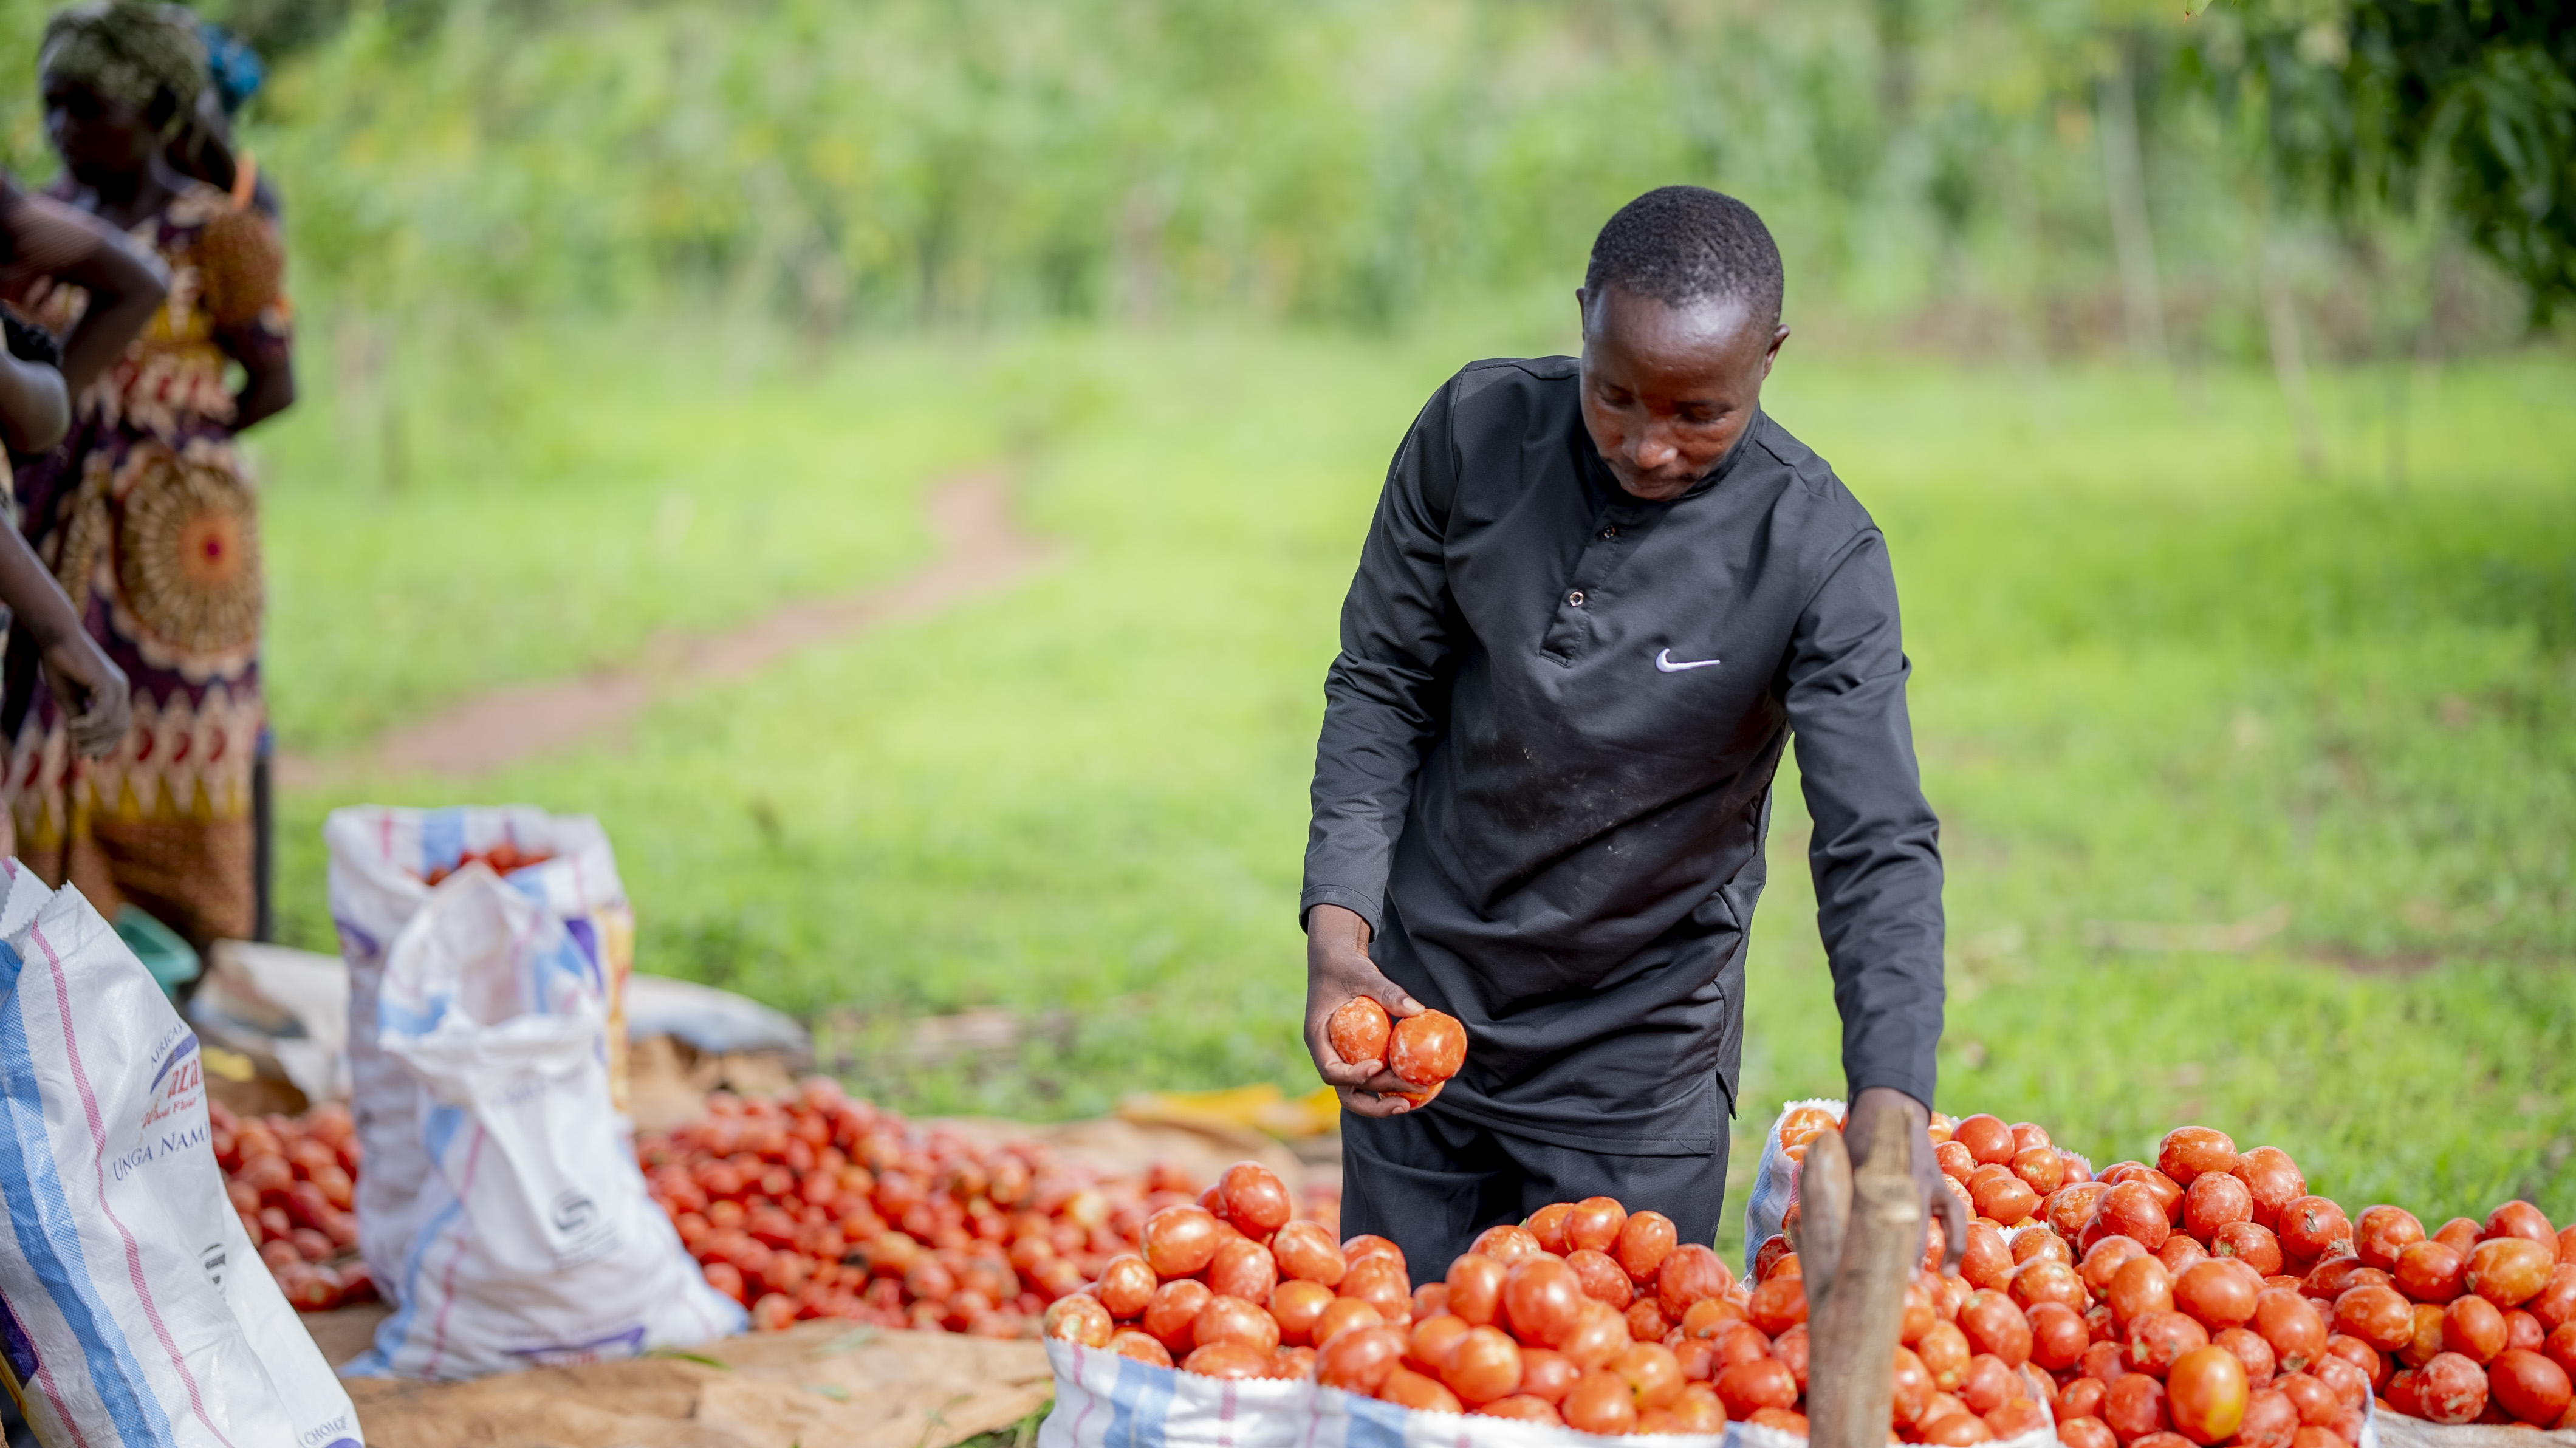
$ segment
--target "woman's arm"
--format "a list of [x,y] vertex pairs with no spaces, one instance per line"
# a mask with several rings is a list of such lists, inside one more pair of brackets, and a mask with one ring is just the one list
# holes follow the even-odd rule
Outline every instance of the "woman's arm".
[[63,375],[53,367],[0,353],[0,436],[17,455],[38,455],[50,451],[68,431],[70,420],[70,396]]
[[100,757],[114,749],[130,725],[130,681],[88,634],[73,604],[15,527],[0,526],[0,601],[8,605],[39,647],[41,660],[65,716],[72,744],[84,757]]
[[244,367],[247,380],[236,397],[235,415],[232,426],[242,431],[289,408],[296,396],[291,353],[282,341],[272,347],[244,348],[234,354]]
[[71,396],[78,398],[148,325],[166,297],[170,276],[160,259],[104,223],[46,196],[23,197],[13,217],[18,229],[36,239],[36,246],[21,242],[20,255],[63,283],[79,286],[89,293],[89,304],[64,341],[62,374]]

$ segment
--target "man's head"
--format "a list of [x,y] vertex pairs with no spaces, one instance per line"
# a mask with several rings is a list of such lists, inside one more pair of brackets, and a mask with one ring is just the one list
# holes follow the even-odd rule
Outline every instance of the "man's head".
[[1648,192],[1616,212],[1597,237],[1578,300],[1583,322],[1581,395],[1584,425],[1623,489],[1640,498],[1663,501],[1683,494],[1728,452],[1756,413],[1761,385],[1790,329],[1780,324],[1784,277],[1777,247],[1759,217],[1739,200],[1704,188],[1674,185]]

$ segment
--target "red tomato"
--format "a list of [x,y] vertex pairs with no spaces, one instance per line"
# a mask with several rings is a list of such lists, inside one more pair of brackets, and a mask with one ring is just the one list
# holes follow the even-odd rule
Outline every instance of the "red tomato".
[[1539,1241],[1544,1251],[1563,1257],[1571,1249],[1565,1238],[1565,1224],[1573,1209],[1572,1204],[1559,1202],[1544,1206],[1530,1216],[1523,1224]]
[[2050,1145],[2035,1145],[2017,1151],[2009,1164],[2013,1173],[2042,1200],[2060,1188],[2066,1181],[2066,1161],[2064,1155]]
[[2544,1213],[2531,1203],[2517,1199],[2501,1205],[2490,1212],[2482,1226],[2480,1234],[2482,1240],[2508,1236],[2522,1237],[2551,1248],[2554,1253],[2558,1245],[2558,1233]]
[[1449,1309],[1471,1325],[1487,1325],[1495,1322],[1501,1307],[1501,1294],[1507,1271],[1504,1265],[1480,1253],[1470,1251],[1452,1261],[1446,1281],[1449,1291]]
[[1676,1246],[1664,1259],[1657,1275],[1655,1296],[1658,1306],[1668,1318],[1680,1319],[1693,1303],[1705,1298],[1724,1296],[1734,1285],[1732,1275],[1710,1247],[1695,1242]]
[[2163,1382],[2144,1374],[2131,1372],[2108,1384],[2102,1401],[2102,1418],[2124,1444],[2167,1429],[2170,1423]]
[[1749,1318],[1755,1327],[1774,1337],[1806,1319],[1807,1305],[1802,1279],[1783,1276],[1762,1284],[1753,1291],[1746,1305]]
[[1199,1272],[1213,1259],[1222,1240],[1215,1215],[1196,1206],[1175,1206],[1153,1213],[1144,1224],[1142,1234],[1142,1255],[1158,1277],[1167,1281]]
[[1345,1331],[1388,1326],[1385,1318],[1371,1303],[1354,1298],[1336,1297],[1325,1307],[1310,1330],[1309,1340],[1320,1347],[1327,1346]]
[[1973,1355],[1956,1394],[1971,1412],[1983,1416],[1994,1411],[2015,1396],[2019,1389],[2014,1374],[1999,1357],[1984,1352]]
[[2090,1334],[2081,1317],[2062,1303],[2050,1302],[2035,1305],[2024,1313],[2032,1335],[2031,1362],[2048,1372],[2063,1372],[2073,1368],[2090,1342]]
[[1440,1379],[1465,1404],[1472,1407],[1506,1397],[1517,1390],[1522,1376],[1521,1350],[1508,1335],[1491,1326],[1476,1326],[1459,1335],[1444,1354]]
[[1685,1383],[1678,1361],[1669,1349],[1658,1343],[1639,1342],[1620,1354],[1610,1366],[1610,1370],[1626,1381],[1640,1411],[1667,1408],[1679,1398]]
[[1170,1354],[1159,1341],[1142,1331],[1127,1329],[1115,1333],[1107,1345],[1110,1350],[1123,1356],[1167,1368],[1173,1366]]
[[1076,1295],[1062,1298],[1047,1309],[1042,1322],[1042,1334],[1046,1337],[1094,1347],[1106,1347],[1115,1332],[1115,1325],[1109,1312],[1098,1300],[1087,1296]]
[[2551,1331],[2571,1320],[2576,1320],[2576,1265],[2562,1264],[2554,1265],[2548,1280],[2539,1292],[2521,1304],[2522,1309],[2532,1314],[2545,1332]]
[[2365,1265],[2394,1273],[2399,1254],[2413,1244],[2427,1239],[2419,1219],[2402,1208],[2383,1204],[2365,1208],[2352,1224],[2355,1253]]
[[1318,1351],[1317,1380],[1323,1385],[1372,1396],[1398,1366],[1407,1346],[1405,1336],[1389,1327],[1378,1326],[1360,1328],[1335,1335]]
[[1562,1426],[1563,1420],[1554,1405],[1544,1398],[1527,1394],[1513,1394],[1470,1408],[1472,1414],[1517,1420],[1553,1426]]
[[1321,1284],[1328,1288],[1337,1287],[1348,1269],[1343,1254],[1327,1229],[1311,1221],[1292,1221],[1280,1227],[1271,1240],[1271,1251],[1281,1271],[1289,1277]]
[[1994,1116],[1980,1113],[1962,1119],[1952,1131],[1951,1140],[1968,1148],[1979,1164],[2006,1164],[2018,1150],[2010,1127]]
[[2111,1276],[2103,1297],[2112,1310],[2114,1321],[2124,1326],[2142,1313],[2158,1310],[2172,1310],[2175,1304],[2173,1279],[2158,1258],[2140,1256],[2123,1263]]
[[1213,1292],[1251,1302],[1266,1302],[1278,1281],[1277,1265],[1269,1250],[1255,1241],[1240,1238],[1223,1243],[1208,1266],[1206,1279]]
[[1354,1265],[1365,1258],[1382,1257],[1391,1259],[1401,1271],[1406,1265],[1402,1250],[1390,1240],[1371,1234],[1364,1234],[1344,1240],[1339,1248],[1346,1264]]
[[2232,1172],[2248,1185],[2253,1203],[2253,1220],[2264,1227],[2276,1229],[2280,1212],[2290,1202],[2306,1194],[2306,1184],[2294,1161],[2277,1147],[2259,1146],[2242,1154]]
[[1524,1345],[1521,1352],[1522,1372],[1519,1394],[1536,1397],[1552,1405],[1560,1403],[1581,1376],[1581,1370],[1562,1354],[1554,1350]]
[[1560,1408],[1565,1424],[1580,1431],[1610,1435],[1624,1435],[1636,1426],[1636,1413],[1633,1394],[1627,1382],[1616,1374],[1603,1369],[1585,1374],[1568,1392]]
[[2258,1333],[2246,1327],[2228,1327],[2213,1335],[2213,1345],[2224,1348],[2236,1356],[2245,1368],[2249,1385],[2255,1389],[2268,1384],[2277,1373],[2278,1359],[2268,1342]]
[[1504,1224],[1488,1228],[1477,1237],[1469,1250],[1489,1257],[1508,1266],[1519,1261],[1545,1254],[1545,1250],[1533,1233],[1517,1225]]
[[1630,1214],[1623,1224],[1610,1254],[1635,1285],[1654,1281],[1659,1270],[1677,1244],[1677,1228],[1670,1218],[1650,1210]]
[[2489,1385],[2486,1372],[2463,1355],[2447,1352],[2436,1356],[2417,1371],[2413,1393],[2427,1421],[2451,1426],[2475,1421],[2487,1406]]
[[1462,1024],[1454,1017],[1440,1011],[1426,1011],[1395,1023],[1388,1045],[1388,1068],[1394,1075],[1417,1087],[1431,1087],[1454,1077],[1462,1064],[1468,1041]]
[[1280,1342],[1291,1345],[1310,1345],[1314,1341],[1313,1331],[1326,1310],[1337,1300],[1331,1290],[1318,1283],[1293,1278],[1278,1284],[1269,1297],[1269,1312],[1278,1326]]
[[2175,1310],[2150,1310],[2133,1316],[2123,1328],[2127,1367],[2137,1373],[2162,1378],[2182,1355],[2210,1345],[2208,1333],[2200,1324]]
[[2196,1444],[2211,1445],[2231,1437],[2241,1424],[2247,1407],[2249,1387],[2243,1363],[2223,1347],[2212,1345],[2189,1350],[2174,1360],[2166,1377],[2169,1416],[2176,1431]]
[[2288,1448],[2300,1423],[2298,1412],[2283,1393],[2269,1389],[2256,1389],[2250,1393],[2245,1412],[2236,1432],[2237,1448]]
[[1409,1323],[1411,1315],[1411,1291],[1402,1264],[1396,1259],[1379,1256],[1352,1261],[1340,1287],[1340,1295],[1369,1302],[1389,1324]]
[[2187,1188],[2202,1174],[2225,1174],[2231,1172],[2240,1160],[2234,1144],[2225,1133],[2207,1127],[2185,1126],[2170,1131],[2160,1145],[2157,1168],[2179,1185]]
[[[2189,1266],[2173,1280],[2173,1297],[2177,1307],[2212,1332],[2245,1324],[2254,1317],[2255,1299],[2262,1290],[2260,1276],[2241,1263],[2211,1257]],[[2204,1176],[2203,1181],[2221,1180],[2234,1181],[2232,1177]]]
[[2485,1366],[2492,1400],[2517,1421],[2544,1427],[2554,1426],[2568,1410],[2571,1402],[2571,1379],[2564,1369],[2544,1354],[2520,1349],[2508,1349]]
[[1347,1064],[1379,1063],[1385,1059],[1391,1031],[1391,1018],[1381,1004],[1368,996],[1357,996],[1334,1010],[1327,1021],[1328,1040],[1339,1057]]
[[1502,1292],[1503,1321],[1524,1345],[1559,1347],[1575,1327],[1577,1307],[1585,1299],[1579,1280],[1563,1261],[1542,1254],[1513,1264],[1507,1271]]
[[1218,1183],[1227,1220],[1251,1238],[1266,1238],[1293,1217],[1293,1203],[1283,1182],[1265,1166],[1249,1161],[1229,1166]]
[[2116,1448],[2118,1441],[2110,1428],[2098,1417],[2078,1416],[2058,1420],[2057,1437],[2063,1448]]
[[2241,1179],[2225,1173],[2209,1172],[2196,1177],[2185,1190],[2183,1228],[2204,1243],[2212,1242],[2221,1228],[2230,1224],[2252,1221],[2253,1207],[2251,1191]]
[[2469,1253],[2463,1277],[2464,1287],[2503,1308],[2516,1308],[2535,1296],[2546,1286],[2556,1265],[2555,1250],[2521,1235],[2494,1236],[2478,1243]]
[[1720,1372],[1714,1383],[1715,1391],[1731,1420],[1743,1420],[1764,1407],[1787,1409],[1795,1406],[1798,1394],[1794,1377],[1785,1365],[1771,1359],[1733,1364]]
[[1214,1295],[1203,1282],[1184,1278],[1164,1283],[1156,1291],[1141,1317],[1141,1327],[1176,1356],[1184,1356],[1195,1346],[1194,1325],[1199,1312]]
[[1557,1346],[1575,1366],[1587,1372],[1606,1366],[1628,1347],[1633,1339],[1623,1315],[1604,1304],[1584,1299],[1578,1304],[1574,1325]]
[[1589,1248],[1578,1248],[1564,1259],[1586,1295],[1625,1311],[1633,1299],[1634,1292],[1627,1274],[1605,1253]]
[[2257,1294],[2252,1325],[2272,1349],[2281,1372],[2297,1373],[2304,1370],[2324,1353],[2328,1334],[2325,1320],[2307,1299],[2288,1289],[2268,1288]]
[[2097,1202],[2091,1220],[2082,1228],[2081,1243],[2088,1250],[2103,1237],[2116,1235],[2129,1237],[2151,1252],[2163,1245],[2171,1229],[2164,1207],[2145,1182],[2132,1178],[2112,1185]]
[[1265,1378],[1271,1375],[1274,1359],[1271,1351],[1231,1340],[1200,1346],[1189,1352],[1180,1365],[1182,1371],[1211,1378],[1242,1380]]
[[2352,1249],[2352,1228],[2341,1208],[2326,1198],[2309,1194],[2284,1205],[2275,1228],[2286,1254],[2295,1259],[2310,1260],[2349,1255]]
[[1629,1215],[1615,1199],[1597,1195],[1576,1203],[1565,1222],[1565,1239],[1570,1249],[1586,1249],[1605,1254],[1617,1241]]
[[2276,1235],[2270,1228],[2252,1221],[2241,1221],[2224,1225],[2214,1234],[2210,1247],[2212,1255],[2242,1261],[2260,1276],[2269,1277],[2281,1271],[2286,1262]]
[[1399,1366],[1389,1373],[1376,1395],[1381,1400],[1414,1410],[1456,1413],[1463,1411],[1463,1406],[1454,1394],[1433,1377]]
[[2462,1355],[2479,1364],[2487,1363],[2508,1348],[2508,1326],[2503,1311],[2484,1297],[2464,1296],[2451,1301],[2443,1316],[2442,1342],[2445,1349]]
[[2077,1241],[2079,1246],[2088,1246],[2079,1240],[2096,1213],[2100,1202],[2110,1189],[2108,1184],[2097,1180],[2064,1186],[2043,1203],[2042,1213],[2051,1229],[2070,1241]]
[[1448,1350],[1472,1328],[1454,1315],[1442,1314],[1415,1323],[1409,1333],[1405,1363],[1416,1370],[1436,1375],[1445,1361]]

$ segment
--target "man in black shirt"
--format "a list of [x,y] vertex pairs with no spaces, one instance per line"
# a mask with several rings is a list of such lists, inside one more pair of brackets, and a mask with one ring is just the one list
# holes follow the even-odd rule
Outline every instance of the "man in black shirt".
[[[1759,409],[1759,392],[1784,340],[1781,265],[1769,232],[1742,202],[1696,187],[1666,187],[1623,207],[1597,238],[1582,290],[1583,356],[1473,363],[1433,395],[1396,453],[1341,619],[1341,652],[1328,673],[1301,912],[1309,939],[1308,1045],[1345,1106],[1343,1227],[1396,1240],[1419,1277],[1435,1278],[1481,1228],[1598,1192],[1673,1217],[1684,1241],[1711,1242],[1721,1206],[1741,1047],[1746,933],[1762,886],[1770,783],[1793,736],[1814,829],[1809,854],[1839,1010],[1855,1151],[1878,1129],[1913,1133],[1917,1177],[1955,1255],[1966,1222],[1924,1139],[1943,1012],[1941,864],[1911,745],[1895,589],[1884,539],[1829,466]],[[1324,1036],[1330,1011],[1361,993],[1402,1017],[1432,1006],[1459,1017],[1470,1039],[1464,1068],[1431,1103],[1409,1108],[1394,1077],[1341,1063]]]

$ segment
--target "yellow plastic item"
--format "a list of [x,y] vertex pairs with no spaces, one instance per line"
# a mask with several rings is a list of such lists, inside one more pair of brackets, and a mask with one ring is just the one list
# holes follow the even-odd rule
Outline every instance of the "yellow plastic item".
[[1338,1128],[1339,1102],[1329,1086],[1295,1098],[1287,1097],[1275,1084],[1262,1084],[1200,1092],[1148,1092],[1128,1096],[1120,1102],[1116,1114],[1124,1120],[1259,1131],[1289,1141],[1320,1136]]

